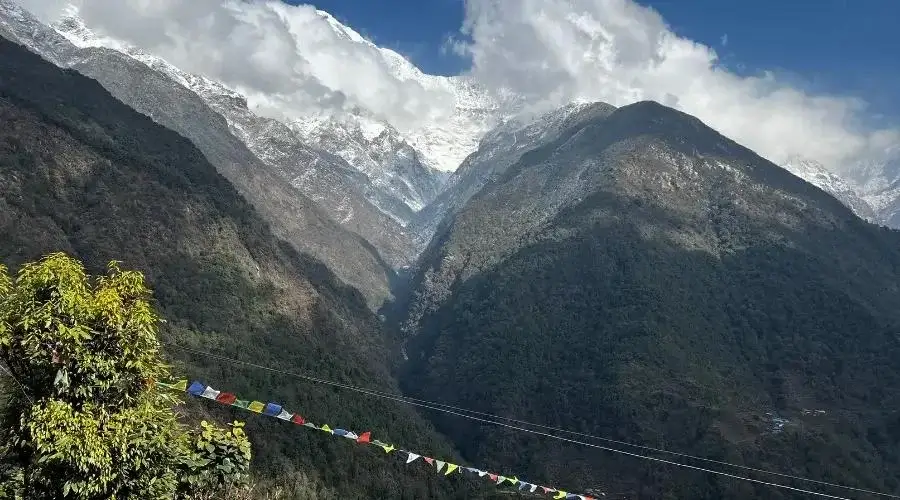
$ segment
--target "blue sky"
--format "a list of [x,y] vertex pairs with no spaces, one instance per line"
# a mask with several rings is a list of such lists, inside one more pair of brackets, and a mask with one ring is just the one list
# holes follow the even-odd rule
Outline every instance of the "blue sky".
[[[751,74],[770,69],[794,86],[817,93],[847,94],[865,98],[872,106],[873,115],[884,114],[883,120],[897,123],[900,115],[900,0],[644,0],[639,3],[655,8],[678,34],[714,48],[727,68],[739,74]],[[463,0],[319,0],[313,4],[327,11],[381,45],[395,49],[407,56],[428,73],[453,74],[466,67],[467,62],[452,54],[442,54],[441,47],[448,34],[456,34],[463,20]]]

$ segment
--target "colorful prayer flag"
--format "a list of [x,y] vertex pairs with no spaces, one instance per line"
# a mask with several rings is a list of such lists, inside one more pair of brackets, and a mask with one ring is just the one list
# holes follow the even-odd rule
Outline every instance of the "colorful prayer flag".
[[282,411],[282,407],[280,405],[270,402],[265,405],[263,412],[263,414],[270,416],[276,416]]
[[207,387],[199,382],[195,381],[188,387],[187,392],[193,395],[198,396],[202,395],[202,394]]
[[[343,437],[354,440],[359,443],[370,443],[381,447],[387,453],[397,450],[394,445],[371,439],[371,432],[368,431],[358,435],[352,431],[339,428],[333,430],[326,424],[320,428],[314,424],[307,422],[300,414],[292,414],[276,403],[264,403],[257,401],[238,400],[236,395],[216,390],[197,381],[192,382],[189,386],[187,379],[182,379],[172,383],[156,382],[156,386],[184,391],[196,396],[214,400],[220,403],[246,409],[300,425],[331,433]],[[540,487],[545,494],[555,494],[553,498],[557,500],[595,500],[593,497],[571,493],[522,481],[515,477],[508,477],[495,474],[471,467],[462,467],[456,464],[435,459],[401,449],[400,453],[407,453],[406,464],[412,463],[419,458],[423,458],[427,463],[436,466],[438,472],[444,471],[444,475],[465,471],[475,473],[481,477],[488,476],[492,482],[501,485],[507,481],[514,485],[518,484],[520,491],[528,490],[533,493]]]
[[183,379],[169,383],[161,382],[157,382],[157,385],[163,387],[178,391],[185,392],[188,386],[188,379]]
[[215,400],[218,396],[220,392],[220,391],[215,390],[208,386],[204,389],[204,390],[202,394],[200,396],[208,399],[212,399]]
[[230,393],[224,392],[225,393],[220,393],[216,399],[217,402],[224,404],[229,405],[233,404],[236,400],[236,396]]

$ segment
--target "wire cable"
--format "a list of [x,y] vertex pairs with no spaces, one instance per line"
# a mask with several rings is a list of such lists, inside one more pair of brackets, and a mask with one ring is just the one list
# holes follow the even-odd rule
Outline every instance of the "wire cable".
[[28,400],[34,407],[34,402],[28,393],[24,385],[13,375],[12,370],[7,368],[0,362],[0,369],[16,382],[19,388],[22,393]]
[[[559,440],[634,457],[687,468],[732,478],[828,498],[851,500],[846,498],[794,487],[778,483],[774,483],[659,458],[635,453],[567,438],[560,436],[497,421],[503,420],[606,441],[623,445],[705,461],[809,482],[831,487],[845,489],[893,498],[900,498],[896,495],[858,488],[786,474],[708,459],[590,435],[499,416],[419,399],[394,395],[381,391],[368,389],[274,368],[168,342],[161,342],[166,345],[217,359],[260,369],[331,386],[345,389],[377,397],[462,417],[494,425],[505,427]],[[466,412],[490,417],[495,420],[476,417],[461,412]]]

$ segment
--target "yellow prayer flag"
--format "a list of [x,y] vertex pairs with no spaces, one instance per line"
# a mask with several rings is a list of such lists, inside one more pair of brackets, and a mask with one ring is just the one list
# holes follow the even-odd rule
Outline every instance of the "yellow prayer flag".
[[557,499],[563,499],[567,496],[567,492],[559,490],[554,498]]
[[258,413],[262,413],[265,407],[265,404],[261,402],[258,401],[254,401],[249,404],[248,409],[251,411]]
[[321,430],[327,432],[331,433],[333,432],[331,428],[326,424],[324,424],[321,428]]
[[390,452],[395,450],[395,447],[392,445],[381,445],[381,446],[384,450],[386,453],[390,453]]
[[447,466],[447,470],[444,475],[448,475],[452,473],[458,469],[458,465],[450,463],[448,463]]

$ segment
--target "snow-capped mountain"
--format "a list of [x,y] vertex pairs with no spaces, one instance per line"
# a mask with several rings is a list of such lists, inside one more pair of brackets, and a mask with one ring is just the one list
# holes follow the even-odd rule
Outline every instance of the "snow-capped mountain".
[[479,140],[506,116],[512,114],[519,103],[515,95],[498,99],[468,76],[454,76],[448,77],[425,74],[397,52],[376,45],[349,27],[339,22],[327,12],[319,10],[318,14],[324,18],[336,33],[354,42],[375,49],[399,81],[415,81],[426,89],[440,91],[453,98],[453,111],[448,117],[420,128],[404,132],[403,137],[419,154],[422,164],[441,171],[454,172],[465,158],[477,149]]
[[17,3],[10,0],[0,0],[0,36],[19,43],[36,53],[40,54],[46,59],[59,66],[68,66],[77,49],[55,32],[50,30]]
[[[356,186],[345,186],[346,190],[359,189],[371,203],[402,226],[408,223],[412,215],[435,197],[446,175],[422,164],[417,153],[388,123],[358,114],[324,118],[314,114],[288,124],[257,115],[248,108],[245,97],[236,90],[205,77],[185,72],[160,58],[111,38],[98,36],[78,17],[76,9],[70,8],[67,14],[52,26],[78,47],[105,47],[122,52],[169,76],[175,81],[195,92],[225,117],[236,133],[263,161],[277,161],[282,168],[291,162],[291,154],[271,148],[284,147],[296,154],[297,150],[306,150],[293,160],[309,162],[311,158],[318,157],[316,161],[330,163],[333,170],[340,171]],[[336,184],[333,176],[323,185],[314,181],[314,177],[330,176],[304,168],[303,176],[298,172],[286,172],[309,194],[323,196],[319,189],[341,189],[341,183]],[[328,206],[338,211],[337,219],[344,222],[354,218],[349,199],[329,201]],[[364,175],[359,176],[347,171],[338,159],[342,159]],[[381,131],[373,136],[362,131]],[[336,140],[346,140],[337,147]],[[278,137],[266,137],[273,133]]]
[[424,165],[418,152],[400,136],[399,132],[390,125],[359,113],[355,115],[324,115],[291,122],[289,126],[307,143],[338,156],[370,178],[374,186],[403,202],[402,212],[397,218],[406,224],[414,213],[419,211],[436,197],[449,174]]
[[[50,53],[46,58],[61,66],[75,70],[97,81],[116,98],[159,123],[189,139],[230,183],[258,210],[279,237],[299,251],[324,263],[343,281],[363,293],[374,311],[390,296],[391,267],[405,266],[411,257],[411,247],[402,227],[371,204],[356,189],[369,181],[365,176],[338,157],[308,147],[304,150],[316,155],[308,162],[292,161],[293,168],[307,170],[307,182],[299,183],[256,155],[234,131],[236,112],[230,122],[184,83],[198,89],[202,86],[218,89],[214,82],[173,71],[158,71],[138,59],[155,65],[161,61],[148,57],[136,57],[104,47],[76,47],[56,31],[38,21],[9,0],[0,0],[0,35],[22,44],[39,54]],[[243,110],[252,118],[241,95],[220,92],[221,105]],[[286,131],[286,137],[297,143],[296,135],[284,125],[270,120],[259,124]],[[344,178],[345,174],[361,177],[353,182]],[[336,165],[342,168],[342,173],[332,169]]]
[[848,181],[834,173],[829,171],[820,163],[813,160],[795,156],[789,159],[782,167],[798,177],[812,184],[835,197],[864,219],[871,220],[875,219],[875,211],[870,203],[860,195],[860,189],[851,185]]
[[476,152],[469,156],[451,176],[442,192],[435,201],[418,214],[411,228],[417,246],[420,250],[426,246],[442,221],[455,213],[490,181],[499,177],[527,152],[557,139],[564,130],[581,120],[600,117],[615,110],[613,106],[603,103],[576,102],[539,116],[517,116],[505,120],[485,135],[480,141]]
[[[311,111],[306,115],[289,119],[264,117],[252,110],[239,90],[202,76],[189,74],[159,58],[114,39],[96,35],[78,16],[77,8],[69,8],[66,15],[54,24],[54,28],[79,47],[106,47],[123,53],[163,73],[201,97],[228,120],[229,127],[256,154],[311,197],[319,201],[341,223],[370,239],[372,230],[361,227],[359,216],[369,204],[403,227],[413,222],[412,232],[420,247],[430,238],[443,216],[480,189],[484,181],[517,160],[518,156],[541,142],[541,133],[552,133],[554,120],[562,119],[586,103],[571,105],[537,118],[519,116],[523,101],[515,95],[496,97],[467,76],[445,77],[425,74],[397,52],[379,47],[323,10],[315,11],[338,37],[372,50],[397,79],[452,98],[449,113],[411,129],[402,129],[367,109]],[[812,160],[793,159],[783,167],[838,198],[862,217],[881,223],[895,217],[893,206],[900,205],[900,189],[896,181],[898,176],[884,173],[885,163],[870,167],[865,175],[847,180]],[[31,37],[33,48],[58,64],[69,56],[51,40]],[[10,0],[4,0],[9,12],[4,16],[22,24],[21,13],[10,12]],[[478,161],[464,161],[478,149]],[[496,155],[499,161],[494,165],[484,165]],[[366,200],[354,201],[353,191]],[[330,190],[340,192],[342,196],[324,193]]]
[[862,197],[872,207],[875,214],[875,221],[896,228],[900,228],[900,146],[896,146],[886,150],[881,160],[861,162],[856,164],[847,169],[848,175],[858,186]]

